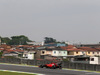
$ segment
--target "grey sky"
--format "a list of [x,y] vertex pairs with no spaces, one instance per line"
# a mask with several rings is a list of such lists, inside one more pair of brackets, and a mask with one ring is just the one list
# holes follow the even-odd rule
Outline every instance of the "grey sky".
[[31,40],[39,41],[43,41],[43,38],[47,36],[48,37],[52,37],[58,40],[63,41],[61,40],[68,41],[76,43],[75,42],[80,43],[78,42],[87,43],[96,43],[100,42],[100,20],[100,0],[0,0],[0,35],[4,37],[9,37],[15,35],[24,35],[28,36]]

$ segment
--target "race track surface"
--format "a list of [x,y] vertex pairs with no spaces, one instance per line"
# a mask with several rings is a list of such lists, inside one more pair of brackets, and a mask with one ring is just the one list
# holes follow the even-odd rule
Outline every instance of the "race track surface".
[[48,75],[100,75],[100,73],[90,72],[80,71],[68,70],[54,69],[38,68],[38,67],[22,66],[12,65],[0,64],[0,69],[2,70],[6,70],[19,71],[25,72],[38,73]]

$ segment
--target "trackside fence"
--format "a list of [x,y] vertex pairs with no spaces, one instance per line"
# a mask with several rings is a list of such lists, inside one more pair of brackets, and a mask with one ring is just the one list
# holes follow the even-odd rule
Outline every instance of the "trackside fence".
[[64,68],[74,69],[87,70],[96,71],[100,71],[100,65],[94,64],[96,65],[92,64],[86,64],[80,63],[76,63],[64,62],[63,60],[63,64],[62,64]]
[[[44,60],[29,60],[25,59],[11,58],[0,58],[0,63],[7,63],[16,64],[20,64],[33,65],[37,66],[41,64],[45,64],[53,62],[54,62],[56,61]],[[96,71],[100,71],[100,65],[98,65],[94,64],[96,65],[90,64],[76,63],[66,62],[68,61],[62,61],[62,67],[65,68],[74,69],[87,70]]]

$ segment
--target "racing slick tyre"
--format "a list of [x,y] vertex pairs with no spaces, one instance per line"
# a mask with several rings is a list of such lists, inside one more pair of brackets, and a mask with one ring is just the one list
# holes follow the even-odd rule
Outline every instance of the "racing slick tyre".
[[59,69],[62,69],[62,66],[59,66]]
[[41,68],[43,68],[43,65],[38,66]]
[[52,66],[52,69],[56,69],[56,66]]

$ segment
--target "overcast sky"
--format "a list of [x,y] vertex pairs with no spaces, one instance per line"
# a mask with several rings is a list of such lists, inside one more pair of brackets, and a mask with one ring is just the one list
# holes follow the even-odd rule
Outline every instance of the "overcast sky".
[[42,38],[47,37],[52,37],[60,41],[67,41],[75,43],[96,43],[100,42],[100,0],[0,0],[0,36],[5,37],[9,37],[17,35],[24,35],[28,36],[31,40],[37,41],[41,41],[45,40]]

